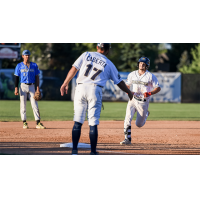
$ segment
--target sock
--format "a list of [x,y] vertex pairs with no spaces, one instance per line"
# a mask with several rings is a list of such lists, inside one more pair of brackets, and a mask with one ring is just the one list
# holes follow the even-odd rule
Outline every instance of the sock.
[[96,153],[96,148],[97,144],[98,134],[97,125],[93,126],[90,126],[90,134],[89,132],[91,147],[91,152]]
[[124,128],[125,139],[129,139],[130,142],[131,140],[131,126],[127,127],[125,130]]
[[71,150],[77,150],[78,143],[80,138],[81,132],[81,130],[82,124],[78,122],[75,122],[72,130],[72,135],[73,149]]
[[27,121],[25,120],[23,120],[23,123]]
[[38,124],[40,121],[41,120],[36,120],[36,122],[37,126]]

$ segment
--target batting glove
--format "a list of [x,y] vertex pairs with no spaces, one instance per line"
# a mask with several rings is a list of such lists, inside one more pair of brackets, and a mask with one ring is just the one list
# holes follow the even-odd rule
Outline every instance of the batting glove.
[[151,96],[153,94],[150,92],[145,92],[144,95],[145,98]]

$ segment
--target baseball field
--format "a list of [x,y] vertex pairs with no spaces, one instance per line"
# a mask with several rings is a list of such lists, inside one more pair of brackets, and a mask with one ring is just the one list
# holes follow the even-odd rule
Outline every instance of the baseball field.
[[[150,103],[149,108],[150,114],[145,125],[141,128],[137,128],[135,124],[135,115],[132,122],[132,144],[127,146],[120,146],[120,141],[124,140],[123,127],[123,122],[126,110],[127,103],[123,102],[103,102],[104,108],[101,113],[100,124],[98,127],[98,142],[97,149],[100,155],[181,155],[200,154],[200,104],[188,104],[166,103]],[[47,127],[43,130],[39,130],[35,128],[33,112],[29,100],[27,103],[27,121],[30,129],[23,129],[20,117],[19,101],[0,101],[0,154],[7,155],[71,155],[71,148],[67,147],[60,147],[61,144],[72,142],[71,136],[71,132],[73,125],[73,102],[69,101],[40,101],[39,106],[41,118],[41,122]],[[80,143],[89,144],[89,126],[88,128],[87,118],[82,128]],[[90,149],[86,148],[79,148],[79,154],[86,155],[90,154]]]

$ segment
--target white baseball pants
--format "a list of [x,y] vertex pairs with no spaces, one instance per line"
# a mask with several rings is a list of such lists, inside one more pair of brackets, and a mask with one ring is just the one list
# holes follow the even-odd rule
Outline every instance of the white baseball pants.
[[74,99],[74,118],[73,120],[82,124],[83,124],[85,120],[86,113],[87,111],[88,122],[89,126],[92,126],[99,125],[99,120],[101,111],[102,103],[102,88],[94,84],[78,84],[76,87]]
[[27,95],[29,95],[29,97],[33,111],[34,117],[35,117],[35,121],[38,120],[40,120],[40,115],[37,101],[33,98],[35,93],[35,85],[27,85],[23,83],[21,83],[20,88],[20,112],[22,121],[26,120],[26,109]]
[[130,125],[131,127],[131,122],[133,118],[136,111],[137,111],[137,115],[135,124],[136,124],[137,127],[143,127],[146,122],[147,116],[148,118],[148,111],[149,103],[148,99],[146,102],[136,100],[133,96],[133,99],[129,101],[127,105],[126,114],[124,122],[124,130],[126,130]]

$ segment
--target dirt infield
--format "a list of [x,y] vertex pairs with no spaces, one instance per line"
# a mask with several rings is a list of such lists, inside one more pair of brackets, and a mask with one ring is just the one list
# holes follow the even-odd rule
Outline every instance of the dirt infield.
[[[188,122],[184,121],[147,121],[144,127],[138,129],[132,121],[132,145],[126,146],[122,146],[118,143],[124,139],[123,130],[123,121],[101,121],[98,127],[98,135],[99,133],[97,149],[100,155],[183,155],[181,154],[187,155],[196,154],[200,155],[200,122],[196,121],[192,121]],[[49,121],[43,123],[48,129],[41,130],[35,129],[35,122],[28,122],[29,128],[26,130],[22,129],[22,122],[0,122],[0,154],[11,155],[71,155],[71,148],[61,148],[60,144],[72,142],[71,137],[71,133],[73,125],[73,121],[67,121],[63,122],[57,121]],[[87,122],[85,122],[82,128],[82,133],[79,143],[89,143],[89,128]],[[79,154],[86,155],[90,153],[90,149],[79,149]]]

